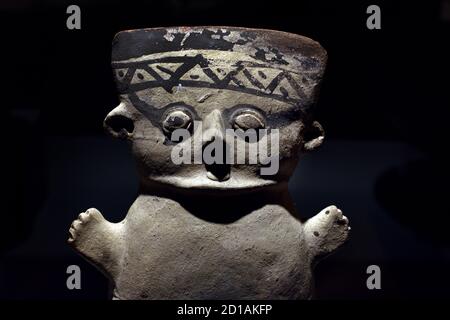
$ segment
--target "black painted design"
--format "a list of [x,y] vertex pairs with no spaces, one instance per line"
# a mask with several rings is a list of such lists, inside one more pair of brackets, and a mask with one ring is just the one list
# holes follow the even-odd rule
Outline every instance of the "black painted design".
[[[266,62],[276,63],[284,65],[288,65],[288,62],[284,59],[283,55],[279,52],[279,50],[275,48],[269,47],[267,50],[262,48],[257,48],[256,51],[255,56],[254,54],[253,58]],[[267,59],[267,55],[273,55],[273,57]]]
[[[243,92],[260,96],[264,96],[283,101],[297,105],[301,105],[308,100],[302,88],[296,81],[291,72],[281,69],[277,69],[277,74],[266,86],[250,73],[251,68],[265,68],[274,69],[273,65],[269,65],[258,63],[240,61],[229,67],[232,70],[227,73],[222,69],[218,68],[212,68],[208,59],[201,54],[194,56],[173,56],[136,62],[113,62],[112,65],[114,69],[126,69],[128,70],[125,76],[116,78],[119,91],[123,94],[128,94],[150,88],[162,87],[169,93],[173,93],[174,88],[180,85],[184,87],[200,87],[231,90]],[[138,70],[145,70],[153,79],[136,83],[131,83],[134,74]],[[286,88],[279,88],[279,93],[275,91],[283,80],[287,80],[294,91],[291,96]],[[181,65],[174,71],[172,71],[162,66],[160,66],[165,63],[178,63]],[[202,75],[196,74],[189,76],[189,79],[182,79],[184,75],[198,66],[197,70],[201,70]],[[243,75],[243,80],[247,79],[250,85],[245,85],[242,81],[238,79],[237,75]],[[164,79],[156,69],[168,75],[168,79]],[[260,71],[259,74],[263,80],[268,76]]]
[[130,58],[154,53],[194,49],[206,49],[228,51],[232,51],[236,44],[241,45],[251,42],[256,38],[256,34],[250,31],[241,33],[241,38],[234,43],[225,39],[235,28],[213,30],[205,29],[200,32],[193,30],[183,32],[179,31],[175,33],[168,34],[168,30],[164,29],[145,29],[121,32],[116,35],[113,42],[112,60],[125,60]]

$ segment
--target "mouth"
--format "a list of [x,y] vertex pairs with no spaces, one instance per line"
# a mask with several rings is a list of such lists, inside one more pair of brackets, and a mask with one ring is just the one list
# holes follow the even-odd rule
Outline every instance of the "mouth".
[[[220,182],[226,181],[230,179],[231,166],[226,160],[227,148],[227,144],[222,140],[217,140],[214,138],[204,145],[202,149],[202,155],[205,156],[205,149],[214,144],[214,148],[210,152],[210,157],[216,160],[210,164],[203,158],[204,165],[206,170],[206,174],[207,178],[213,181]],[[216,151],[221,151],[221,153],[216,159]]]
[[216,181],[220,182],[228,180],[230,178],[231,166],[228,164],[217,164],[213,163],[215,164],[205,164],[205,168],[207,172],[206,175],[210,180]]

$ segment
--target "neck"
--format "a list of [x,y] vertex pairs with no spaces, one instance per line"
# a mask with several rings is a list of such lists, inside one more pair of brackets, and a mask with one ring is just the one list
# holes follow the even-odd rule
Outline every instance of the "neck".
[[252,189],[234,190],[196,190],[184,188],[178,188],[155,182],[151,182],[140,186],[140,195],[149,195],[168,199],[178,203],[192,213],[197,213],[197,215],[208,217],[214,210],[214,216],[220,218],[233,220],[259,209],[267,205],[275,205],[280,206],[295,216],[297,216],[292,200],[289,194],[287,182],[279,183],[275,185]]
[[238,201],[247,199],[247,201],[263,198],[266,203],[276,203],[286,201],[286,196],[289,197],[288,186],[287,182],[282,182],[268,186],[244,189],[235,189],[225,190],[184,188],[176,187],[170,185],[152,181],[150,182],[147,181],[145,184],[141,183],[139,187],[139,193],[142,194],[150,195],[174,199],[174,200],[187,198],[194,199],[211,199],[215,201],[224,201],[228,202],[233,201]]

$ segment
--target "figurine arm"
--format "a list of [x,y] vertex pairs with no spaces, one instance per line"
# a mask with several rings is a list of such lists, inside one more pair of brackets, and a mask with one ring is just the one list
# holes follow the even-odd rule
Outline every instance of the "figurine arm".
[[342,214],[342,211],[335,206],[329,206],[317,214],[313,217],[306,221],[304,228],[305,237],[313,260],[317,260],[331,253],[340,247],[347,241],[350,228],[348,219]]
[[73,221],[69,231],[70,236],[67,242],[85,258],[93,264],[109,277],[113,279],[117,274],[121,250],[121,240],[120,242],[122,223],[109,223],[96,208],[91,208],[79,215],[77,220]]

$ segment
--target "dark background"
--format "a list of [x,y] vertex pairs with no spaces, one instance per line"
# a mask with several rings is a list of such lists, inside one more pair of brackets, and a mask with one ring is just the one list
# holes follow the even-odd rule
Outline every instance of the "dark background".
[[[351,241],[337,253],[321,263],[316,269],[317,299],[390,298],[450,298],[450,242],[448,235],[450,221],[448,135],[450,97],[449,76],[450,54],[450,0],[416,2],[405,1],[246,1],[242,0],[78,1],[32,1],[2,0],[0,5],[1,93],[3,182],[0,239],[0,299],[107,299],[108,285],[106,279],[65,244],[69,224],[82,211],[90,207],[98,207],[109,221],[121,221],[136,195],[137,179],[128,146],[105,135],[101,126],[104,117],[118,102],[110,67],[111,39],[120,30],[146,27],[192,25],[225,25],[275,29],[301,34],[319,41],[328,52],[329,62],[315,116],[326,129],[327,139],[322,149],[304,158],[291,181],[291,193],[304,217],[311,216],[329,204],[337,204],[350,219],[352,228]],[[82,291],[66,289],[66,267],[73,263],[82,268]],[[380,265],[382,290],[369,291],[366,286],[366,268],[372,264]],[[81,30],[68,30],[66,9],[71,3],[81,6]],[[366,9],[371,3],[381,6],[381,30],[368,30]]]

